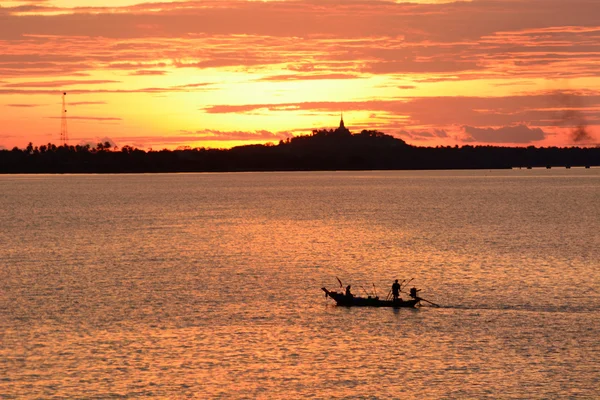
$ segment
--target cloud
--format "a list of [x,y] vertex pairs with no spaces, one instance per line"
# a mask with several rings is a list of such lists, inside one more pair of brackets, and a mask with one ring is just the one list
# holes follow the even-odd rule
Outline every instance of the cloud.
[[288,74],[274,75],[266,77],[260,78],[259,81],[286,81],[309,80],[315,80],[338,79],[354,79],[361,78],[361,76],[357,74],[339,73],[330,73],[328,74]]
[[439,59],[420,61],[396,61],[378,62],[367,64],[363,71],[375,74],[406,73],[415,73],[419,74],[430,73],[446,73],[466,71],[479,69],[476,61],[456,61]]
[[247,140],[260,141],[278,141],[293,137],[292,133],[286,132],[271,132],[266,130],[250,131],[224,131],[205,129],[206,130],[195,131],[193,139],[197,141],[243,141]]
[[[109,69],[122,70],[149,70],[146,68],[164,68],[170,66],[165,62],[156,62],[151,60],[143,62],[122,62],[117,59],[119,53],[116,51],[114,59],[102,67]],[[144,44],[137,44],[142,48],[146,45]]]
[[80,101],[78,102],[69,102],[68,105],[69,106],[91,105],[103,105],[108,103],[104,101]]
[[[386,100],[377,100],[334,102],[263,103],[232,105],[225,104],[208,106],[201,110],[210,114],[249,113],[261,110],[271,112],[295,112],[302,111],[338,113],[341,109],[350,112],[365,111],[371,113],[377,112],[378,117],[386,116],[403,116],[405,124],[414,125],[445,126],[449,125],[486,126],[513,126],[525,123],[530,126],[559,126],[556,116],[558,109],[551,106],[555,101],[555,94],[542,92],[515,96],[482,97],[472,96],[456,97],[450,96],[401,98]],[[572,101],[577,112],[582,113],[590,123],[600,118],[600,93],[571,93],[566,95]]]
[[503,82],[493,83],[493,86],[499,87],[510,86],[531,86],[535,85],[535,81],[520,81],[516,80],[518,81],[513,81]]
[[[334,102],[262,103],[258,104],[220,105],[207,106],[201,110],[210,114],[241,114],[308,113],[322,118],[324,113],[332,116],[342,110],[348,113],[367,113],[372,116],[371,120],[361,121],[349,127],[353,130],[368,129],[377,129],[393,135],[397,135],[418,142],[427,141],[448,143],[452,141],[467,142],[525,144],[551,138],[549,134],[564,136],[563,124],[555,118],[562,108],[557,105],[554,92],[539,92],[518,96],[490,97],[416,97],[381,100]],[[575,91],[563,94],[570,103],[570,108],[585,116],[586,126],[600,125],[600,94],[592,91]],[[576,124],[567,140],[587,145],[594,140],[588,129],[580,130]]]
[[202,88],[213,85],[211,84],[213,83],[204,82],[201,82],[197,83],[192,83],[174,86],[171,88],[176,89],[185,89]]
[[287,111],[300,110],[323,111],[334,111],[345,110],[349,111],[368,110],[389,110],[392,105],[398,102],[378,101],[365,101],[363,102],[314,102],[282,103],[253,104],[235,105],[218,105],[208,106],[202,109],[207,113],[215,114],[228,113],[245,113],[263,109],[270,111]]
[[43,106],[40,104],[7,104],[8,107],[23,108],[31,108]]
[[[68,116],[68,120],[74,120],[95,121],[121,121],[122,119],[123,118],[115,117],[105,117],[83,116]],[[46,118],[53,119],[59,119],[62,117],[48,117]]]
[[53,88],[80,85],[92,85],[105,84],[120,83],[120,81],[108,80],[60,80],[56,81],[23,82],[4,84],[3,86],[7,88]]
[[[141,149],[149,147],[161,148],[166,145],[171,147],[178,146],[196,145],[200,142],[243,142],[245,141],[253,143],[275,142],[293,137],[290,132],[272,132],[264,130],[254,131],[224,131],[205,129],[207,130],[191,131],[182,130],[179,135],[161,136],[113,136],[111,140],[122,145],[128,144]],[[84,139],[94,147],[99,140],[95,140]],[[80,140],[75,138],[73,140]]]
[[[30,10],[7,8],[12,15],[1,31],[0,35],[45,34],[58,34],[70,36],[96,36],[126,38],[155,37],[157,33],[164,37],[182,37],[191,33],[212,35],[219,34],[239,34],[296,37],[307,37],[317,34],[336,38],[341,34],[348,37],[380,36],[384,32],[392,36],[402,36],[411,41],[424,39],[450,41],[478,38],[498,32],[527,31],[558,26],[597,26],[597,3],[593,0],[572,0],[567,4],[562,0],[547,0],[531,2],[509,0],[422,4],[386,1],[320,1],[308,0],[264,2],[221,0],[217,1],[200,1],[148,3],[122,7],[80,7],[60,10],[60,14],[56,15],[57,8],[46,8],[55,15],[39,15],[45,9]],[[14,15],[24,11],[38,11],[34,14],[22,16]],[[522,16],[515,20],[514,15]]]
[[136,76],[160,76],[165,75],[169,72],[168,71],[160,70],[137,70],[130,73],[129,74],[129,75]]
[[443,138],[448,138],[449,136],[445,130],[441,129],[433,129],[429,131],[424,131],[412,130],[410,131],[406,130],[402,130],[396,133],[396,135],[407,138],[417,140],[427,140]]
[[[41,76],[68,71],[81,73],[101,69],[149,71],[153,68],[231,68],[265,67],[272,65],[308,65],[326,65],[329,69],[321,74],[436,74],[421,79],[452,79],[453,74],[463,76],[485,72],[487,77],[505,78],[508,72],[514,77],[595,76],[599,73],[600,47],[596,0],[543,0],[530,2],[509,0],[435,3],[430,4],[384,1],[320,1],[306,0],[265,2],[224,0],[147,3],[123,7],[29,8],[8,7],[0,28],[0,73],[4,76]],[[335,64],[346,66],[333,72]],[[142,76],[151,72],[131,72]]]
[[[162,93],[185,92],[191,92],[203,90],[213,90],[209,87],[213,83],[192,83],[188,84],[162,87],[147,87],[128,89],[69,89],[67,93],[71,95],[110,93],[120,94],[143,93]],[[0,87],[0,94],[13,95],[55,95],[63,92],[50,89],[31,89],[27,88],[11,89],[4,89]]]
[[542,140],[546,137],[546,135],[541,128],[534,128],[532,129],[524,125],[519,125],[517,126],[507,126],[496,129],[490,128],[480,128],[468,126],[464,126],[464,130],[468,137],[463,141],[472,142],[470,141],[485,143],[507,143],[524,144]]

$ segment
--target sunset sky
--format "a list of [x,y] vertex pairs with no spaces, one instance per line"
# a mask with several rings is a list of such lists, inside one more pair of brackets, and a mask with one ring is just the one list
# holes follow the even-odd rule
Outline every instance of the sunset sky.
[[191,147],[229,147],[241,144],[274,142],[322,128],[336,128],[343,111],[345,123],[353,132],[374,128],[420,146],[480,144],[534,146],[597,145],[600,141],[600,0],[478,0],[458,2],[442,1],[293,0],[269,1],[218,0],[206,1],[76,0],[0,0],[0,148],[25,147],[30,140],[35,145],[60,142],[62,93],[66,91],[69,145],[109,141],[117,146],[130,145],[144,149]]

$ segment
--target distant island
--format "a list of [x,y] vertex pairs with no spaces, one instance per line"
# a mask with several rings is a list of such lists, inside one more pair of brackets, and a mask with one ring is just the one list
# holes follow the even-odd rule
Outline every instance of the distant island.
[[200,148],[179,150],[146,151],[128,146],[115,150],[110,143],[99,143],[95,148],[88,145],[69,146],[49,144],[35,147],[31,143],[24,149],[0,150],[0,173],[147,173],[172,172],[289,171],[340,170],[421,170],[444,169],[499,169],[545,167],[583,167],[600,166],[600,147],[587,148],[573,147],[542,147],[456,146],[420,147],[409,145],[402,140],[375,130],[365,130],[353,135],[345,126],[342,120],[337,130],[314,130],[311,135],[299,136],[274,144],[240,146],[229,149]]

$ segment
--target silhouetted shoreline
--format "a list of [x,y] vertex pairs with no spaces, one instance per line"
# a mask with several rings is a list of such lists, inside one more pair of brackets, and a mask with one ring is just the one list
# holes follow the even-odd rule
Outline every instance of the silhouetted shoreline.
[[95,149],[89,146],[58,146],[50,144],[37,147],[30,143],[26,149],[0,150],[0,173],[6,174],[27,173],[149,173],[172,172],[222,172],[364,170],[427,170],[577,167],[600,166],[600,147],[587,148],[575,147],[543,147],[457,146],[419,147],[408,145],[404,141],[377,131],[365,130],[357,134],[352,134],[346,129],[314,131],[312,135],[295,137],[276,144],[239,146],[229,149],[216,149],[202,148],[177,150],[146,151],[127,146],[114,150],[109,143],[99,143]]

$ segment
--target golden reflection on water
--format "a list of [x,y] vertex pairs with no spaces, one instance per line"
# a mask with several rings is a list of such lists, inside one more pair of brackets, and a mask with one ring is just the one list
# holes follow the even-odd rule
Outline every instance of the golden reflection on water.
[[[572,169],[568,172],[527,171],[428,173],[397,173],[200,174],[180,175],[2,177],[9,189],[1,199],[4,252],[0,253],[0,394],[5,398],[285,398],[532,398],[597,397],[600,348],[597,341],[600,300],[598,293],[599,217],[600,174],[595,170],[583,172]],[[335,308],[323,295],[320,286],[337,287],[336,275],[359,293],[374,286],[384,297],[394,279],[413,279],[424,295],[444,307],[409,310]]]

